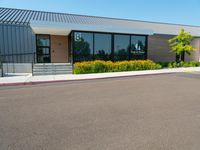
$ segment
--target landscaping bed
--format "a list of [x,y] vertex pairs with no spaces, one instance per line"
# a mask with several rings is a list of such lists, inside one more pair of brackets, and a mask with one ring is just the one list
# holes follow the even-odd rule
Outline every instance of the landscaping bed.
[[94,61],[88,61],[75,63],[73,73],[76,74],[84,74],[97,73],[116,72],[132,71],[151,70],[155,70],[167,68],[171,68],[190,67],[198,67],[200,66],[200,62],[193,62],[195,61],[187,62],[179,62],[181,63],[173,62],[164,62],[156,63],[150,60],[140,60],[122,61],[117,62],[107,61],[98,60]]
[[186,67],[199,67],[200,66],[200,62],[190,61],[192,62],[183,62],[183,61],[179,63],[175,62],[163,62],[157,63],[161,65],[161,68],[171,68]]
[[93,61],[81,62],[75,63],[74,68],[73,74],[82,74],[97,73],[114,72],[132,71],[147,70],[153,70],[160,69],[163,67],[159,64],[157,64],[150,60],[141,60],[123,61],[115,62],[109,61],[95,60],[97,61]]

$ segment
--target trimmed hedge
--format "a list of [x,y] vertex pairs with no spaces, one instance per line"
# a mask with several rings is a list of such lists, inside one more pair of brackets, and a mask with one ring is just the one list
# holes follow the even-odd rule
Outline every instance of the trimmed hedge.
[[200,62],[190,61],[192,62],[179,62],[181,63],[173,62],[162,62],[158,63],[163,67],[161,68],[171,68],[186,67],[199,67],[200,66]]
[[151,70],[160,69],[162,68],[160,64],[157,64],[150,60],[141,60],[123,61],[117,62],[107,61],[97,60],[95,61],[91,61],[81,62],[75,63],[73,73],[76,74],[82,74],[97,73],[114,72],[130,71],[147,70]]

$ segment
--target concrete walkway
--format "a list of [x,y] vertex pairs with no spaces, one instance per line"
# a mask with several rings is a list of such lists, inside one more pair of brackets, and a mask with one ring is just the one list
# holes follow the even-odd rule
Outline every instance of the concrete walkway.
[[134,76],[147,75],[166,74],[170,73],[189,72],[196,72],[200,71],[200,67],[190,67],[188,68],[184,68],[166,69],[156,70],[138,71],[123,72],[105,73],[92,74],[74,75],[55,75],[37,76],[33,76],[30,74],[19,74],[0,78],[0,86],[19,85],[27,85],[43,83],[60,82],[68,81],[83,80],[97,79],[108,78],[123,77]]

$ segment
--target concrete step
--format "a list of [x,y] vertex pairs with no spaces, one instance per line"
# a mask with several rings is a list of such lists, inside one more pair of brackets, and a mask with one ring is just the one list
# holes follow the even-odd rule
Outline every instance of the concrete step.
[[39,69],[39,70],[43,69],[46,70],[44,69],[51,70],[58,70],[61,69],[59,70],[71,69],[72,70],[74,68],[70,67],[49,67],[45,68],[39,67],[33,67],[33,69]]
[[48,74],[55,74],[53,75],[58,74],[72,74],[72,71],[59,71],[55,72],[49,71],[43,71],[45,72],[39,71],[41,72],[34,72],[34,75],[40,74],[39,75],[45,74],[43,75]]
[[57,66],[59,65],[53,66],[40,66],[34,65],[34,67],[41,68],[45,68],[58,67],[73,67],[71,66],[63,66],[65,65]]
[[67,67],[72,68],[72,66],[71,66],[34,66],[34,68],[67,68],[65,67],[69,68]]
[[62,68],[71,68],[72,70],[72,66],[44,66],[46,67],[40,66],[33,66],[33,68],[43,68],[41,69],[46,68],[53,69],[57,68],[55,69],[59,68],[57,69]]
[[65,72],[55,73],[57,74],[50,72],[47,72],[43,73],[34,73],[33,76],[37,76],[50,75],[63,75],[72,74],[72,72]]
[[66,63],[59,64],[59,63],[57,64],[34,64],[33,69],[33,75],[49,75],[64,74],[72,74],[72,70],[73,70],[72,64]]
[[32,67],[35,69],[72,69],[72,66],[65,66],[59,67],[61,66],[57,67],[59,66],[54,67],[56,66],[52,67]]
[[34,67],[71,67],[73,65],[34,65]]
[[37,65],[40,66],[38,65],[42,66],[55,65],[53,66],[58,65],[71,65],[71,63],[37,63],[33,65]]
[[33,71],[38,71],[47,70],[51,71],[64,70],[72,70],[72,68],[33,68]]
[[34,66],[71,66],[73,64],[67,63],[48,63],[44,64],[36,63],[38,64],[34,64]]

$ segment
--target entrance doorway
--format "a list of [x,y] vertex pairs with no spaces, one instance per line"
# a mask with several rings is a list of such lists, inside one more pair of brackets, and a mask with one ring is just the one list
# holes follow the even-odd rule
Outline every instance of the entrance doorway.
[[51,56],[50,41],[50,36],[48,35],[36,35],[36,51],[37,59],[37,63],[50,63],[51,61]]

